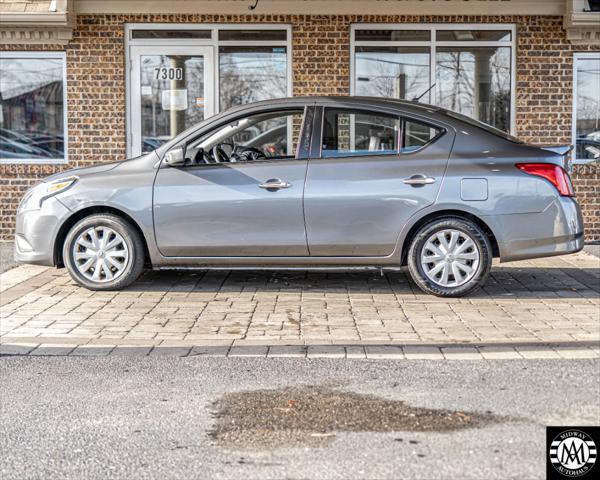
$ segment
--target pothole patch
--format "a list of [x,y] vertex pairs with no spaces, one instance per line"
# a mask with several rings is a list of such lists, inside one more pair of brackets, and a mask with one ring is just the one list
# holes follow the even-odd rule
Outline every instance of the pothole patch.
[[219,445],[239,449],[257,449],[296,445],[316,446],[332,440],[339,432],[446,432],[471,428],[477,428],[509,421],[507,417],[497,416],[488,411],[484,413],[415,407],[398,400],[391,400],[376,396],[335,390],[328,387],[303,386],[283,388],[274,390],[259,390],[239,392],[226,394],[212,404],[215,423],[210,435]]

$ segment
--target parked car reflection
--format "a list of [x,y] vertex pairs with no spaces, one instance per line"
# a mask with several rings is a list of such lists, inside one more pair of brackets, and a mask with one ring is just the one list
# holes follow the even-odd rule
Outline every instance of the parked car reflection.
[[598,131],[592,132],[586,135],[581,135],[577,137],[576,148],[576,158],[579,160],[600,160],[600,130]]
[[63,158],[64,154],[64,140],[62,135],[43,134],[36,132],[24,132],[11,130],[4,128],[0,128],[0,158],[5,159],[50,159]]

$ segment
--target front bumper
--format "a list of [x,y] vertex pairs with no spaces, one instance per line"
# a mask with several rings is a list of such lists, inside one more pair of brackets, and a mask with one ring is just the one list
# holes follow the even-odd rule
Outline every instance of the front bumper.
[[71,212],[55,197],[50,197],[43,202],[39,210],[18,211],[16,221],[15,246],[14,259],[19,262],[50,266],[55,265],[54,250],[55,242],[61,225]]

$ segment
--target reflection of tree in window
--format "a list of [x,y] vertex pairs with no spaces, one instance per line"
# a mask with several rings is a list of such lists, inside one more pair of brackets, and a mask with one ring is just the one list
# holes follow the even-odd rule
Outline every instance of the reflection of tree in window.
[[357,95],[375,96],[404,99],[411,99],[423,93],[429,87],[429,57],[428,48],[390,47],[356,47],[356,77],[355,91]]
[[438,105],[480,120],[505,131],[510,130],[510,48],[506,47],[498,48],[485,48],[449,47],[437,49],[436,85]]
[[287,81],[286,68],[287,60],[285,47],[221,47],[219,51],[220,101],[220,109],[225,110],[233,106],[267,99],[285,97],[287,92]]

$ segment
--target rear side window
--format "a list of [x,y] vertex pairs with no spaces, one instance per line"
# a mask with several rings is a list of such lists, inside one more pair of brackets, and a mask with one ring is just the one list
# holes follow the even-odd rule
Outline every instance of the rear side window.
[[323,121],[322,144],[322,157],[332,157],[356,155],[377,155],[394,154],[398,152],[399,145],[400,120],[397,116],[375,112],[360,110],[325,108]]
[[409,153],[418,150],[431,142],[439,136],[443,131],[441,128],[407,119],[404,123],[403,139],[401,151],[403,153]]

